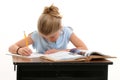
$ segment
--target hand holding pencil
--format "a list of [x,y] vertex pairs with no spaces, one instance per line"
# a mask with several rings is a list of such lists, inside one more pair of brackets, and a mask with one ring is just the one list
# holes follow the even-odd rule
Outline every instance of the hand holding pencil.
[[24,30],[24,35],[25,47],[20,48],[19,52],[21,55],[28,56],[33,52],[31,51],[33,50],[29,49],[28,45],[28,41],[27,36]]

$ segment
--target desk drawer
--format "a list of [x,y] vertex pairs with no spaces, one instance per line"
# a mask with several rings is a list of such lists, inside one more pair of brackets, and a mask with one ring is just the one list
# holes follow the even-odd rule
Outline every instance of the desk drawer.
[[37,77],[59,77],[57,76],[62,77],[66,77],[64,76],[69,77],[97,77],[104,76],[103,72],[104,73],[103,71],[41,71],[35,72],[37,71],[33,72],[35,71],[29,72],[30,71],[21,73],[22,76],[26,76]]
[[26,66],[22,65],[24,66],[19,66],[17,69],[17,76],[19,77],[16,77],[20,80],[107,80],[107,66],[105,65],[86,65],[80,66],[82,65],[77,66],[79,65],[75,66],[67,66],[61,65],[57,66],[53,65],[47,66]]
[[79,78],[67,77],[54,77],[50,78],[52,77],[44,78],[36,78],[28,77],[30,78],[24,77],[26,78],[22,78],[22,80],[104,80],[101,78],[96,78],[98,77],[94,78]]
[[91,72],[87,71],[40,71],[36,72],[37,71],[33,72],[25,72],[21,74],[21,75],[23,79],[21,80],[106,80],[104,79],[105,77],[102,71],[96,71],[98,72],[94,71],[89,71]]
[[69,65],[71,66],[67,65],[22,65],[18,67],[20,70],[25,71],[101,71],[102,69],[102,71],[106,69],[108,67],[105,65]]

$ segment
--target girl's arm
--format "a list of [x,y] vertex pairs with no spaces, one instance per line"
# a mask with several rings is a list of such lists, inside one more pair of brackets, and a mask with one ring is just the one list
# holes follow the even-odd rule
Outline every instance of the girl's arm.
[[73,33],[72,32],[70,39],[70,40],[72,43],[77,49],[85,50],[89,49],[87,47],[82,40],[81,40]]
[[[22,55],[30,55],[32,53],[31,49],[29,49],[26,45],[25,39],[23,39],[19,41],[9,47],[9,52],[14,53],[18,53]],[[30,36],[26,37],[26,38],[28,41],[28,45],[32,44],[33,42]],[[19,50],[18,51],[18,49],[19,49]]]

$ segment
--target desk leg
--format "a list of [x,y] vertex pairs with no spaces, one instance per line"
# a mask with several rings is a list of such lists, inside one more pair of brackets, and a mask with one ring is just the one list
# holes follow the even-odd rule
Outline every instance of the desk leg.
[[17,65],[14,65],[14,71],[16,71],[16,69]]
[[21,66],[19,65],[17,65],[17,80],[22,80],[22,73]]

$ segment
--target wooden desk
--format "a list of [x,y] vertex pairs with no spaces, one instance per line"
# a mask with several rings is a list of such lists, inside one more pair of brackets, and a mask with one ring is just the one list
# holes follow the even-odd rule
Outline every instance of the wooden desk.
[[108,66],[109,64],[113,64],[113,62],[106,60],[91,61],[87,62],[51,62],[43,60],[42,60],[39,58],[33,59],[29,59],[17,57],[13,56],[13,62],[14,66],[18,67],[16,68],[17,72],[17,80],[108,80]]

